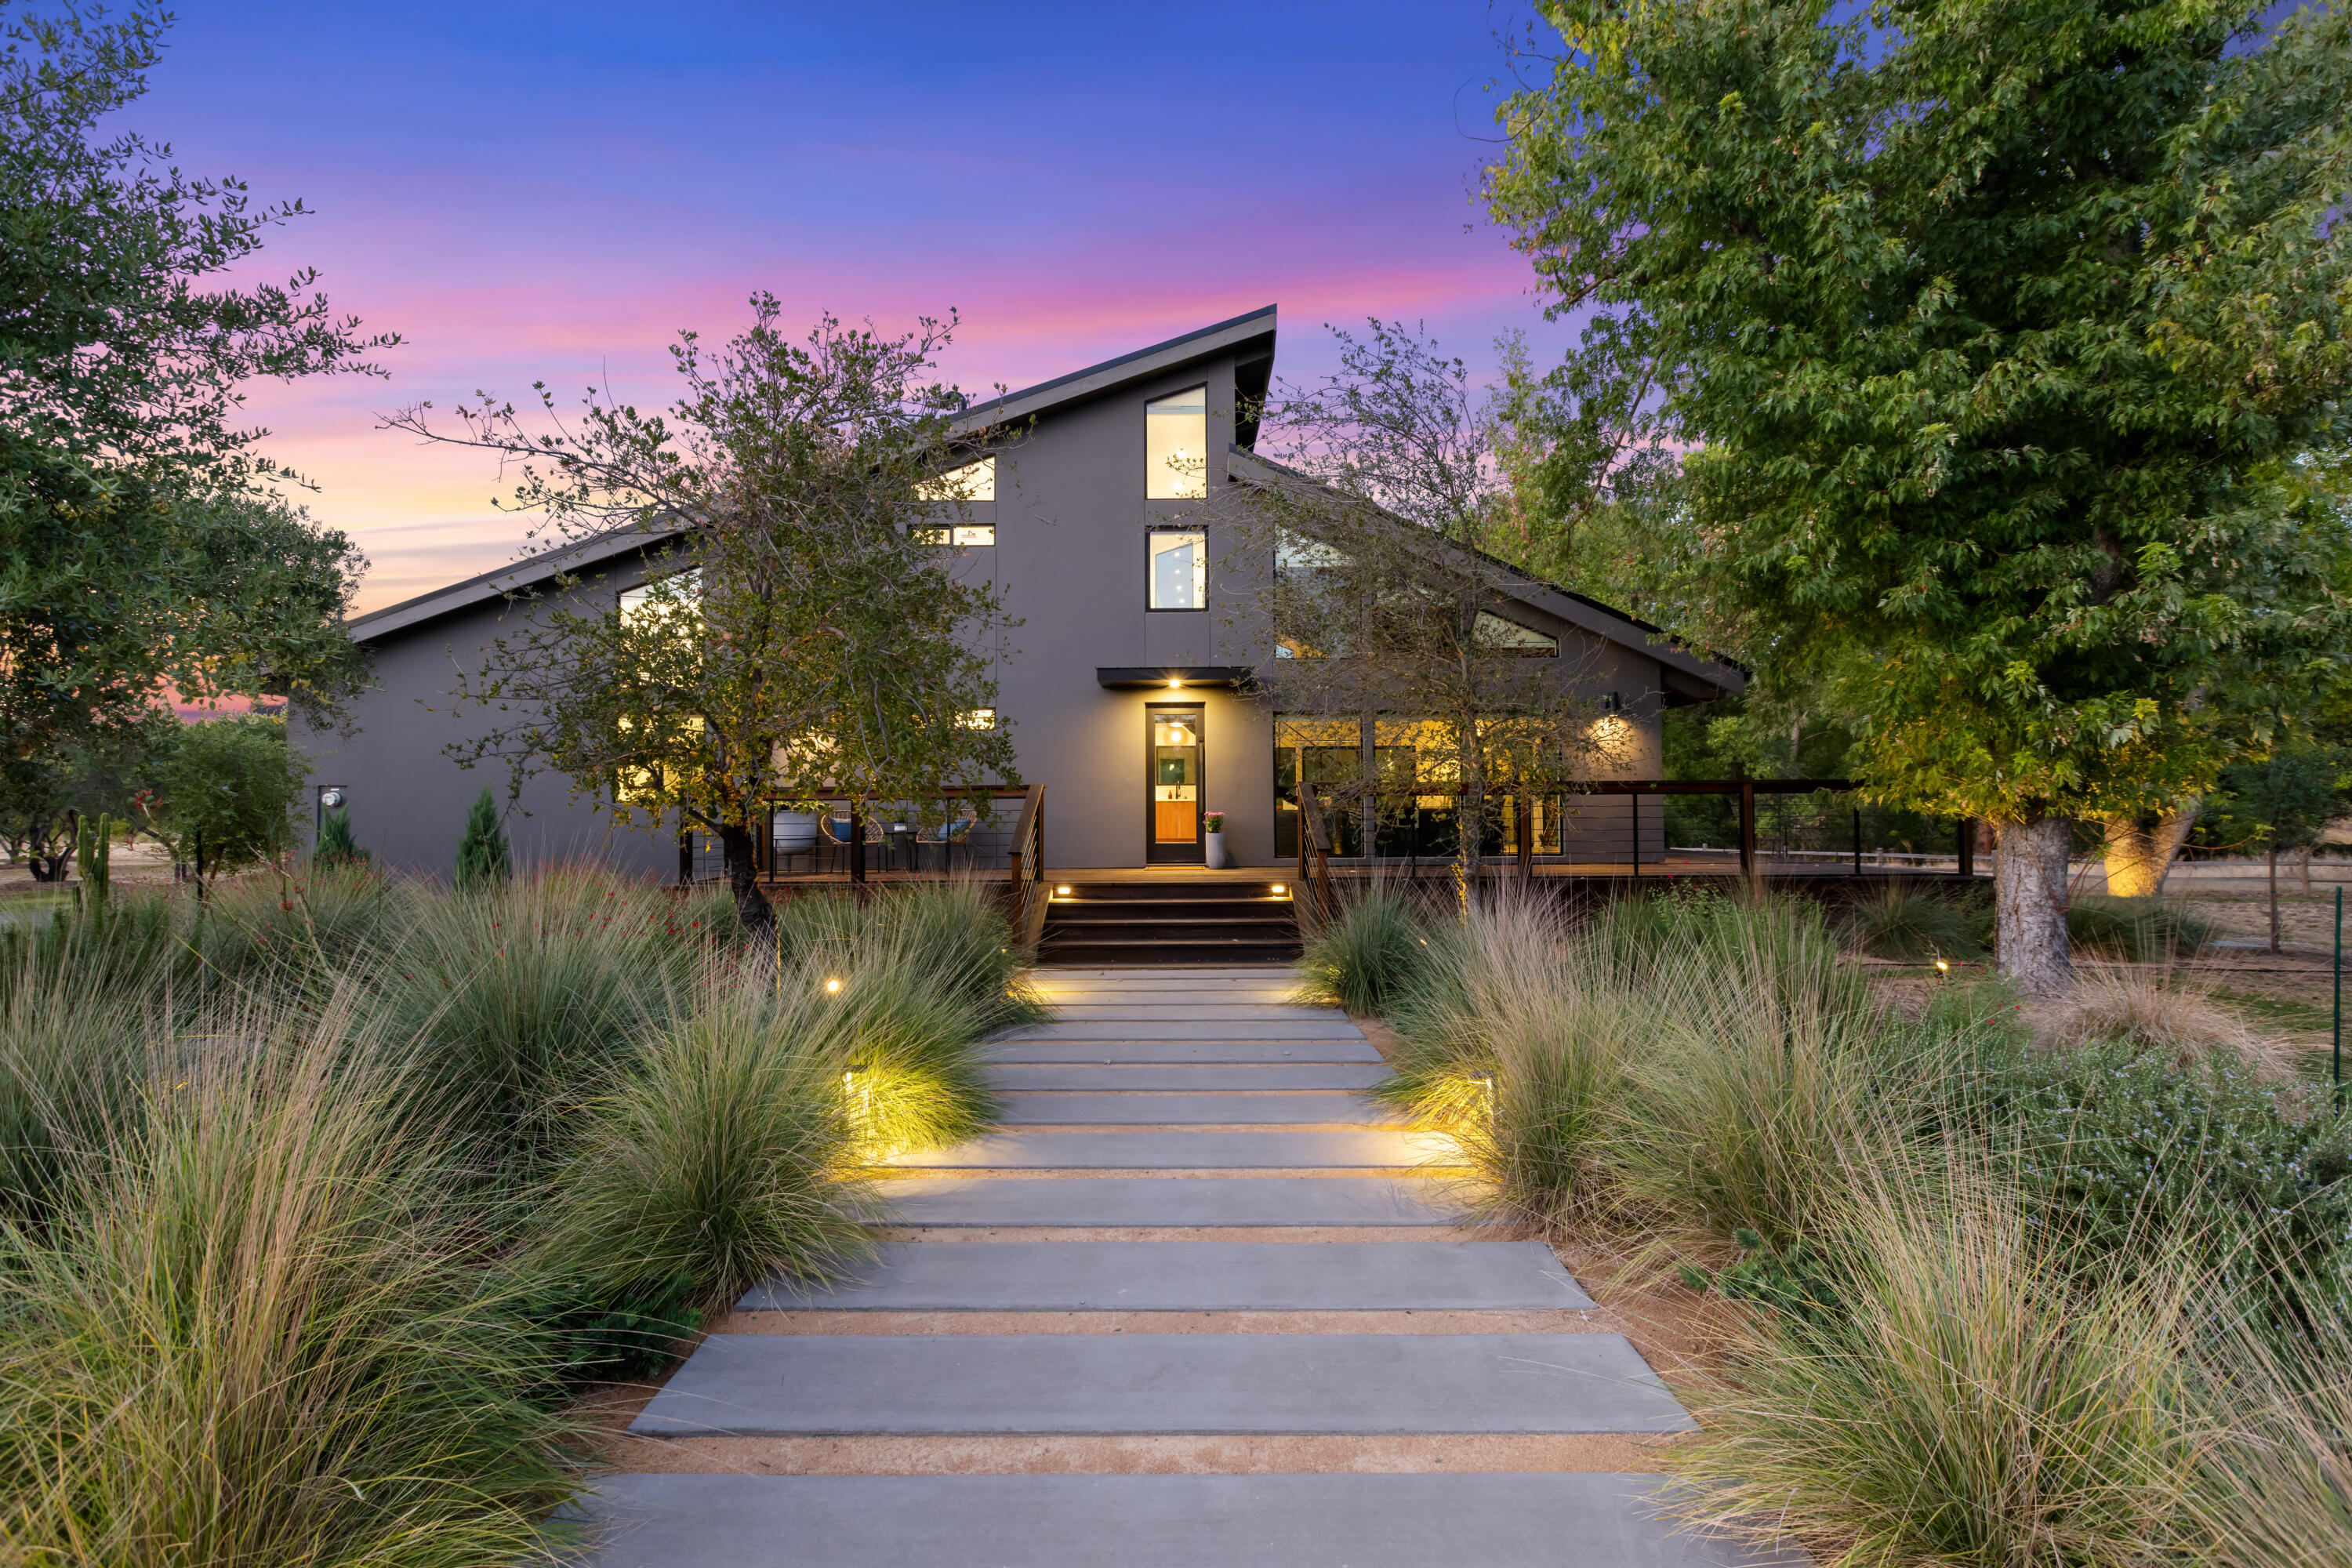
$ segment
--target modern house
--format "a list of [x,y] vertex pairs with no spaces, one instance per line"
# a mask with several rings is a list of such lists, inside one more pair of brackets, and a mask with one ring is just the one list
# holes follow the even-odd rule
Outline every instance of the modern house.
[[[1415,750],[1432,743],[1410,713],[1373,721],[1291,721],[1244,689],[1279,656],[1239,628],[1232,609],[1275,569],[1269,557],[1227,547],[1213,503],[1228,487],[1276,482],[1281,472],[1254,455],[1257,429],[1239,417],[1269,386],[1276,344],[1276,311],[1272,306],[971,407],[960,424],[980,444],[998,426],[1023,433],[963,477],[973,503],[948,545],[964,552],[962,569],[998,584],[1018,626],[993,652],[1002,721],[1012,725],[1023,778],[1051,791],[1043,866],[1052,872],[1202,865],[1206,812],[1223,813],[1226,850],[1235,867],[1272,868],[1297,854],[1297,784],[1377,765],[1407,784],[1435,776]],[[524,606],[509,596],[568,572],[584,600],[614,604],[645,578],[649,540],[630,534],[484,574],[355,619],[351,634],[373,649],[379,685],[354,706],[355,734],[303,736],[319,785],[345,791],[358,837],[391,867],[446,871],[467,805],[492,774],[459,770],[443,751],[479,721],[478,712],[452,713],[449,690]],[[1494,613],[1511,642],[1594,691],[1617,731],[1608,772],[1625,780],[1658,778],[1660,710],[1738,690],[1742,673],[1607,606],[1530,577],[1514,577]],[[555,777],[536,779],[508,830],[521,859],[597,856],[659,876],[677,871],[677,841],[613,826]],[[1654,806],[1645,826],[1637,796],[1619,793],[1540,802],[1502,820],[1506,853],[1570,861],[1595,833],[1651,857],[1664,850]],[[1334,847],[1342,856],[1444,857],[1450,805],[1440,792],[1402,819],[1342,822]],[[822,844],[783,869],[826,866]]]

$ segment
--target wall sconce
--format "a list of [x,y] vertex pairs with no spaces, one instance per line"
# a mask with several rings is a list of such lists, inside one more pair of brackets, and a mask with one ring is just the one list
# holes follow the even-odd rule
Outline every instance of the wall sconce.
[[1168,680],[1168,689],[1173,690],[1181,689],[1182,682],[1181,679],[1172,678]]

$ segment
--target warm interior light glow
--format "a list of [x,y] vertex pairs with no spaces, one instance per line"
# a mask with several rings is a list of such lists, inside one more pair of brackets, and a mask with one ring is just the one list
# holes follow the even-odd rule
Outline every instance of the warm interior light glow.
[[829,978],[825,983],[825,989],[828,994],[837,994],[841,988],[841,981],[837,978]]

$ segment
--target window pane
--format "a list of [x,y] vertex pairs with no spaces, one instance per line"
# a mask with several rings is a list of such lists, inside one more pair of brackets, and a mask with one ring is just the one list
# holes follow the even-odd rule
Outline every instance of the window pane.
[[1206,533],[1195,531],[1152,531],[1149,535],[1150,584],[1150,608],[1164,610],[1196,610],[1205,607]]
[[952,530],[954,545],[966,547],[993,546],[995,542],[995,530],[993,525],[980,526],[959,526]]
[[1147,499],[1194,499],[1205,496],[1207,450],[1205,386],[1200,386],[1147,404]]
[[1506,618],[1483,610],[1477,613],[1474,624],[1474,644],[1483,650],[1515,653],[1540,657],[1558,655],[1559,638],[1520,625]]
[[919,483],[916,492],[918,499],[927,500],[959,500],[970,502],[993,501],[995,484],[994,458],[991,457],[949,470],[933,479]]

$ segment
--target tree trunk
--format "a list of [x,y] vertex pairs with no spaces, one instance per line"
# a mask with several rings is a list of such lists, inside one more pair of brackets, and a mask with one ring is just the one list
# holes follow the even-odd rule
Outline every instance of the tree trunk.
[[2102,822],[2105,838],[2105,861],[2108,894],[2123,899],[2160,895],[2171,866],[2200,813],[2200,803],[2192,801],[2176,810],[2159,816],[2152,826],[2135,817],[2110,818]]
[[747,824],[723,824],[719,834],[729,884],[746,937],[756,941],[771,938],[774,926],[773,910],[758,886],[752,838]]
[[2060,996],[2071,986],[2072,975],[2065,911],[2070,823],[2063,817],[2043,816],[2028,821],[2000,821],[1995,865],[1997,949],[1999,967],[2025,994],[2037,996]]
[[1465,917],[1477,893],[1486,813],[1485,775],[1474,726],[1460,742],[1462,793],[1458,799],[1456,818],[1457,842],[1454,872],[1457,908]]
[[2269,951],[2275,954],[2281,951],[2281,930],[2278,880],[2278,849],[2274,839],[2267,848],[2269,914]]

